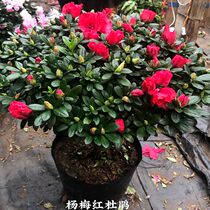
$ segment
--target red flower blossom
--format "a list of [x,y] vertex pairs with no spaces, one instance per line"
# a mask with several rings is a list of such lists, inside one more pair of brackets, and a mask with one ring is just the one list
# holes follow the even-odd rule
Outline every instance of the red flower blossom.
[[140,15],[141,22],[142,21],[148,23],[153,21],[156,15],[156,13],[154,11],[146,9],[144,9]]
[[154,68],[158,67],[159,63],[159,61],[157,57],[154,57],[149,63],[150,66]]
[[98,43],[94,42],[89,42],[88,45],[89,49],[90,49],[98,55],[103,57],[104,60],[108,58],[109,56],[109,50],[103,43],[99,42]]
[[32,112],[32,111],[27,105],[22,102],[16,101],[12,101],[14,102],[11,102],[8,108],[8,110],[13,117],[19,119],[28,119],[28,118]]
[[182,107],[182,108],[186,106],[189,102],[189,97],[184,94],[181,94],[177,99],[178,102],[180,107]]
[[56,96],[58,99],[63,98],[64,94],[65,95],[61,89],[57,89],[56,92]]
[[118,131],[121,133],[123,133],[125,129],[125,127],[124,120],[122,119],[116,119],[115,121],[116,125],[118,125],[119,126]]
[[132,17],[129,22],[130,25],[135,25],[136,23],[136,18],[134,17]]
[[26,79],[28,80],[26,81],[32,81],[34,79],[33,75],[28,75]]
[[39,64],[42,60],[40,57],[36,57],[35,59],[35,63]]
[[147,45],[147,54],[152,57],[155,58],[153,57],[157,57],[160,49],[161,48],[157,46],[154,44],[150,44],[152,45]]
[[144,95],[143,91],[139,89],[134,89],[131,93],[132,96],[135,97],[142,97],[140,96]]
[[84,4],[81,4],[77,5],[79,4],[74,4],[74,2],[70,2],[70,3],[65,4],[62,9],[62,13],[65,15],[68,14],[72,14],[70,15],[74,18],[80,15],[83,5]]
[[67,25],[67,21],[64,16],[60,16],[59,19],[61,24],[63,25]]
[[113,9],[109,8],[104,8],[106,9],[103,9],[102,13],[104,13],[107,17],[111,17],[112,13],[113,13]]
[[170,82],[173,76],[173,75],[170,70],[161,70],[156,72],[154,72],[156,73],[152,76],[156,84],[157,85],[167,87]]
[[86,12],[88,13],[84,13],[79,16],[79,20],[78,24],[80,29],[83,33],[85,37],[85,39],[97,39],[99,35],[99,31],[100,33],[109,34],[112,29],[112,24],[111,22],[105,14],[101,12],[96,13],[90,12]]
[[174,45],[174,44],[176,40],[176,35],[175,31],[171,32],[170,29],[169,25],[166,25],[162,34],[162,39],[169,45]]
[[168,109],[167,105],[172,102],[175,99],[176,95],[176,91],[175,93],[174,89],[167,87],[163,87],[165,88],[158,89],[160,90],[156,92],[152,95],[152,99],[151,101],[152,105],[156,105],[160,108],[162,108],[166,110]]
[[126,32],[131,33],[133,33],[133,29],[131,25],[132,24],[127,23],[123,23],[122,26]]
[[185,64],[187,64],[191,62],[191,60],[189,59],[187,59],[183,57],[182,56],[177,54],[177,56],[176,54],[172,60],[172,64],[173,68],[183,68]]
[[142,86],[142,90],[147,93],[151,95],[155,93],[153,92],[156,92],[156,85],[155,81],[153,77],[148,77],[143,81]]
[[122,31],[118,30],[114,31],[112,31],[107,35],[106,39],[109,44],[112,45],[118,44],[122,39],[123,41],[124,36],[124,33]]

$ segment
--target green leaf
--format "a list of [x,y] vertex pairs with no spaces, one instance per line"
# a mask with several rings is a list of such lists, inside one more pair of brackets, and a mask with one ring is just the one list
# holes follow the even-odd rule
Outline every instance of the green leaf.
[[210,81],[210,74],[204,74],[202,75],[197,77],[196,80],[197,81],[202,81],[200,82],[205,81]]
[[111,79],[112,75],[112,73],[107,73],[102,76],[102,80],[107,80]]
[[64,103],[64,107],[68,110],[66,111],[71,112],[72,108],[72,107],[69,103],[65,102]]
[[142,140],[144,137],[146,133],[145,131],[145,127],[142,127],[138,129],[137,132],[137,138],[138,140]]
[[68,129],[68,125],[64,124],[62,124],[60,125],[56,128],[57,133],[58,132],[60,132],[65,130]]
[[109,123],[105,125],[104,128],[106,132],[111,133],[117,131],[119,127],[116,123]]
[[69,92],[68,96],[73,97],[75,97],[79,95],[82,91],[82,85],[78,85],[74,87],[69,91]]
[[51,111],[49,110],[44,112],[41,114],[41,116],[43,121],[46,121],[50,119],[51,115]]
[[203,90],[204,88],[204,86],[198,83],[193,82],[192,85],[194,87],[200,90]]
[[128,142],[133,143],[134,141],[134,139],[132,135],[128,134],[124,134],[123,136]]
[[184,113],[189,116],[192,117],[196,118],[200,118],[201,116],[201,115],[197,109],[184,109]]
[[29,107],[31,109],[34,111],[41,111],[45,110],[45,106],[44,105],[36,104],[30,104]]
[[124,85],[122,86],[130,87],[131,85],[130,81],[127,79],[125,78],[121,78],[117,80],[119,84]]
[[34,126],[39,127],[42,123],[42,116],[40,115],[37,117],[36,118],[34,122]]
[[101,138],[99,136],[95,136],[94,139],[94,143],[99,146],[101,146]]
[[73,137],[77,129],[77,124],[74,124],[70,126],[68,130],[68,136],[69,138]]
[[55,80],[51,82],[51,85],[54,87],[59,87],[60,85],[60,80]]
[[155,135],[156,133],[156,128],[152,126],[148,126],[147,125],[146,130],[149,135]]
[[107,140],[105,136],[101,136],[101,141],[102,145],[104,148],[108,148],[109,146],[110,145],[108,140]]
[[191,96],[189,97],[189,101],[188,105],[191,105],[196,104],[200,102],[200,97],[198,96]]
[[14,73],[12,74],[11,74],[8,76],[6,78],[7,81],[12,81],[19,78],[20,77],[20,73]]
[[123,92],[120,86],[116,86],[115,88],[114,86],[114,90],[116,94],[120,97],[124,96],[123,95]]
[[117,116],[117,114],[114,110],[110,109],[109,109],[108,113],[111,117],[115,119]]
[[204,96],[202,99],[202,101],[206,104],[210,104],[210,96]]
[[171,117],[172,121],[175,123],[179,123],[180,119],[180,115],[176,112],[172,112]]
[[92,119],[87,117],[85,117],[83,121],[83,123],[89,125],[92,121]]
[[87,145],[91,143],[92,143],[93,139],[92,137],[93,136],[87,135],[85,139],[85,144]]
[[59,107],[61,108],[57,108],[53,110],[54,114],[59,117],[64,118],[70,117],[69,116],[68,112],[65,107]]

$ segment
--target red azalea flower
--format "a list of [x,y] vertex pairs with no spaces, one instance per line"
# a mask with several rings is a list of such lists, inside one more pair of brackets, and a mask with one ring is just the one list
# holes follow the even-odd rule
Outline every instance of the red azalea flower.
[[181,108],[182,106],[182,108],[185,107],[189,102],[189,97],[184,94],[181,94],[177,99],[178,102]]
[[62,9],[62,13],[65,15],[68,14],[72,14],[70,15],[74,18],[80,15],[83,5],[84,4],[81,4],[77,5],[79,4],[74,4],[74,2],[70,2],[70,3],[65,4]]
[[154,57],[149,63],[150,66],[154,68],[158,67],[159,63],[159,61],[157,57]]
[[131,25],[135,25],[137,20],[136,19],[135,17],[134,17],[130,19],[129,24]]
[[177,56],[176,54],[172,60],[172,64],[173,68],[183,68],[185,64],[187,64],[191,62],[191,60],[189,59],[187,59],[183,57],[182,56],[177,54]]
[[112,31],[107,35],[106,39],[109,44],[112,45],[118,44],[120,41],[124,39],[124,33],[122,31],[118,30],[114,31]]
[[88,45],[89,49],[90,49],[98,55],[103,57],[104,60],[109,58],[109,50],[103,43],[99,42],[98,43],[94,42],[89,42]]
[[116,125],[118,125],[119,126],[118,131],[121,133],[123,133],[125,129],[125,127],[124,120],[122,119],[116,119],[115,121]]
[[32,81],[34,79],[33,75],[28,75],[26,79],[28,80],[26,81]]
[[12,101],[14,102],[11,102],[8,108],[8,110],[13,117],[19,119],[28,119],[28,118],[32,112],[32,111],[25,103],[17,101]]
[[152,57],[155,58],[153,57],[157,57],[160,49],[161,48],[157,46],[154,44],[150,44],[152,45],[147,45],[147,54]]
[[174,44],[176,40],[176,35],[175,31],[171,32],[170,30],[170,26],[168,25],[166,25],[162,34],[162,39],[169,45],[174,45]]
[[173,75],[170,70],[159,70],[161,71],[156,71],[154,75],[152,76],[156,84],[157,85],[167,87],[170,82],[173,76]]
[[143,81],[142,85],[142,89],[144,93],[145,92],[151,95],[155,93],[153,92],[156,92],[156,85],[155,81],[153,77],[148,77]]
[[132,96],[135,97],[142,97],[140,96],[144,95],[143,91],[139,89],[134,89],[131,93]]
[[141,22],[142,21],[148,23],[153,21],[156,15],[156,13],[154,11],[146,9],[144,9],[140,15]]
[[80,29],[83,33],[85,37],[85,39],[97,39],[99,35],[99,32],[102,33],[108,34],[112,29],[112,24],[111,22],[105,14],[101,12],[96,13],[90,12],[86,12],[88,13],[84,13],[79,16],[79,20],[78,24]]
[[35,63],[39,64],[42,60],[40,57],[36,57],[35,59]]
[[131,25],[132,24],[127,23],[123,23],[122,26],[126,32],[131,33],[133,33],[133,29]]
[[113,9],[109,8],[104,8],[106,9],[103,9],[102,13],[104,13],[107,17],[111,17],[112,13],[113,13]]
[[172,103],[172,101],[175,99],[176,95],[176,91],[175,93],[174,89],[167,87],[163,87],[165,88],[158,89],[160,90],[156,92],[152,95],[152,99],[151,101],[152,105],[156,105],[160,108],[162,108],[166,110],[168,109],[167,104]]

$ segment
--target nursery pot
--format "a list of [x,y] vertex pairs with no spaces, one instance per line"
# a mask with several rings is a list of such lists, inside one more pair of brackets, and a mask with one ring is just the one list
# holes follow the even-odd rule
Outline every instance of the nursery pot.
[[55,140],[53,141],[52,148],[51,152],[61,179],[61,181],[63,185],[64,191],[69,199],[74,200],[81,201],[85,200],[92,201],[97,200],[95,201],[100,201],[104,202],[113,200],[116,202],[118,202],[126,190],[137,167],[142,158],[142,151],[140,143],[136,140],[134,144],[137,151],[138,159],[137,163],[128,171],[121,175],[121,177],[116,180],[102,184],[94,184],[86,183],[75,178],[67,174],[63,168],[60,165],[55,155],[58,143],[62,140],[62,136],[56,136]]
[[92,1],[88,0],[59,0],[59,3],[61,7],[62,8],[66,3],[73,2],[76,4],[81,4],[81,3],[83,4],[83,8],[85,11],[89,11],[93,9],[96,11],[101,11],[105,8],[110,8],[117,7],[121,2],[122,4],[123,0],[101,0],[103,1],[97,0],[90,0]]

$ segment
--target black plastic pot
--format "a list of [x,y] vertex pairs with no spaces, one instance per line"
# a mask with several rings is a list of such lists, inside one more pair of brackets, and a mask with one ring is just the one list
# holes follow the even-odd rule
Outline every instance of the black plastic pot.
[[95,200],[105,202],[109,200],[119,201],[122,196],[127,188],[136,169],[138,165],[142,158],[142,150],[139,141],[136,141],[135,144],[138,154],[139,159],[135,166],[134,166],[130,170],[117,180],[108,183],[102,184],[88,184],[75,178],[68,175],[59,165],[55,157],[56,146],[59,141],[62,141],[61,136],[57,137],[56,137],[52,145],[52,155],[54,160],[62,182],[64,190],[67,195],[69,199],[73,199],[79,201],[84,200],[93,201]]
[[66,3],[73,2],[77,4],[81,4],[81,3],[83,4],[83,8],[85,11],[89,11],[93,9],[96,11],[101,11],[105,8],[109,8],[118,6],[118,5],[124,1],[125,0],[59,0],[59,3],[61,7],[62,8]]

